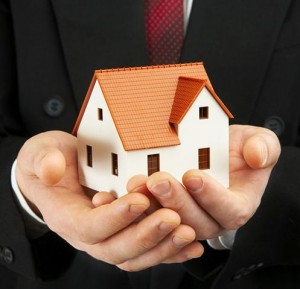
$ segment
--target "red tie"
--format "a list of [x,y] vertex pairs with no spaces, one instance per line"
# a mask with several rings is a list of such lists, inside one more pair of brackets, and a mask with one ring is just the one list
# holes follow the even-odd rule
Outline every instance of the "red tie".
[[180,55],[184,37],[183,7],[183,0],[146,0],[145,9],[145,17],[146,31],[148,54],[150,64],[160,64],[179,63]]

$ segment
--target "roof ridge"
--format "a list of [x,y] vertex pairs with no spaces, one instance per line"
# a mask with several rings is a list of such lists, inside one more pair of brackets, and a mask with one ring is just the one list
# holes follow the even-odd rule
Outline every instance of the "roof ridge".
[[99,69],[95,70],[95,73],[103,73],[120,71],[129,71],[134,70],[132,71],[141,70],[151,70],[159,68],[176,67],[195,66],[199,65],[203,65],[203,62],[189,62],[191,63],[187,63],[169,64],[164,64],[148,66],[141,66],[129,67],[115,68],[103,69]]
[[203,82],[207,83],[208,81],[207,79],[199,77],[182,76],[181,76],[179,76],[178,79],[183,79],[189,81],[199,82]]

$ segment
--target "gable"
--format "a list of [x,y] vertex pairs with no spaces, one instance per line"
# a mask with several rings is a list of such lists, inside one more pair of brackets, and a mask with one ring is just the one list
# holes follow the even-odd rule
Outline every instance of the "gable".
[[201,79],[197,79],[197,80],[192,78],[180,77],[179,76],[178,83],[172,108],[170,118],[170,123],[179,124],[191,106],[195,99],[199,94],[205,85],[205,80]]
[[221,100],[216,94],[210,85],[209,85],[207,80],[197,78],[185,77],[179,76],[178,83],[171,112],[170,119],[170,123],[179,124],[186,114],[191,106],[199,95],[203,88],[206,87],[209,91],[212,96],[227,115],[229,118],[233,118],[233,116]]

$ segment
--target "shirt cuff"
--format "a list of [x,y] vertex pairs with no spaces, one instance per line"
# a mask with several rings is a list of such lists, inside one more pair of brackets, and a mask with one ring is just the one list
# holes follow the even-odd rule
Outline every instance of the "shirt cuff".
[[46,224],[40,217],[35,214],[28,204],[23,195],[17,183],[15,173],[16,165],[17,161],[15,160],[12,166],[11,173],[11,184],[16,198],[19,203],[20,206],[23,210],[24,211],[36,221],[41,224],[46,225]]
[[232,249],[233,244],[235,239],[235,237],[237,230],[229,230],[231,231],[227,231],[224,235],[211,239],[208,239],[207,242],[211,248],[215,249],[216,250],[228,250]]

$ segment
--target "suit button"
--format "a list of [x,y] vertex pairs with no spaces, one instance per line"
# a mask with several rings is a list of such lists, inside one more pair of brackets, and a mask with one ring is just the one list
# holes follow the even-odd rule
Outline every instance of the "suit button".
[[4,261],[7,264],[12,264],[14,260],[14,258],[13,251],[10,249],[6,247],[0,247],[0,259]]
[[64,109],[64,100],[59,96],[54,96],[46,101],[43,106],[43,108],[46,114],[51,117],[57,117],[61,115]]
[[263,126],[271,130],[278,136],[282,135],[285,129],[285,124],[283,120],[283,119],[278,116],[272,116],[268,118],[265,121]]

